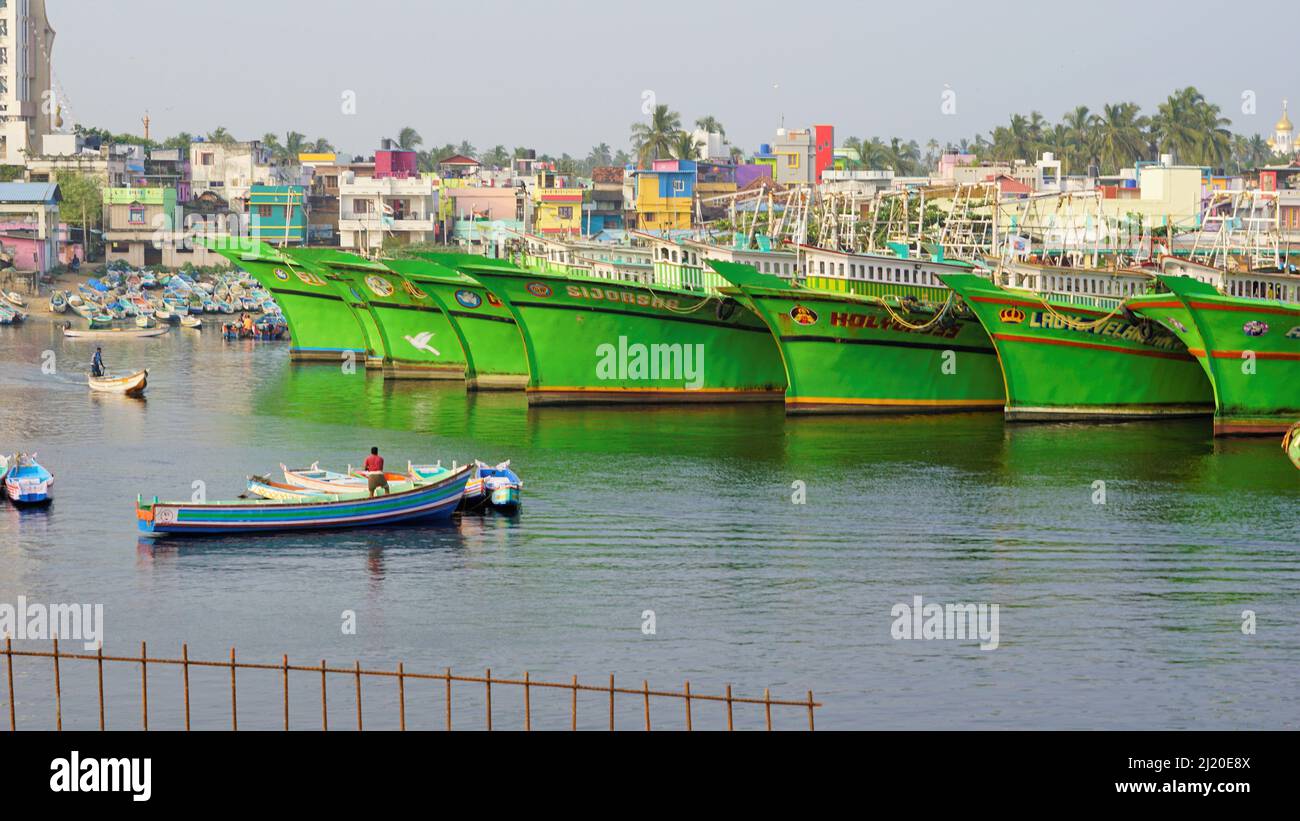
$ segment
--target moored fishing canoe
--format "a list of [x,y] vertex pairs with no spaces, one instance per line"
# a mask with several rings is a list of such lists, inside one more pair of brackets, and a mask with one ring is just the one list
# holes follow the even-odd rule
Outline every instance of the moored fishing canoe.
[[97,340],[154,338],[167,334],[169,329],[165,327],[145,328],[125,328],[82,330],[65,327],[63,333],[64,337]]
[[436,521],[449,518],[459,504],[472,469],[468,467],[437,482],[419,485],[407,491],[363,497],[330,497],[301,501],[288,501],[264,499],[234,502],[201,504],[136,500],[137,528],[147,535],[214,535],[259,532],[287,532],[372,527]]
[[31,506],[48,504],[53,499],[53,475],[36,461],[36,455],[17,454],[9,457],[0,456],[0,475],[3,479],[4,492],[8,499],[16,505]]

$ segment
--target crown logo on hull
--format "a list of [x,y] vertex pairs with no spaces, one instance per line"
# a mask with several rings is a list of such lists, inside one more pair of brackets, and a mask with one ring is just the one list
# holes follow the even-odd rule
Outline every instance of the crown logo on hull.
[[1021,309],[1012,307],[1003,309],[999,314],[999,318],[1003,323],[1012,324],[1017,324],[1021,323],[1025,320],[1026,316],[1025,312]]

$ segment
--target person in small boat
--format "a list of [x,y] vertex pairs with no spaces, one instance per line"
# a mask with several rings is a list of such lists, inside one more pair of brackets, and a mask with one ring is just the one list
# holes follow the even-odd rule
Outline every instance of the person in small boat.
[[102,355],[102,349],[97,346],[92,361],[92,376],[99,378],[105,375],[105,370]]
[[384,461],[377,447],[372,447],[369,456],[365,459],[363,467],[368,476],[369,495],[373,497],[379,488],[383,488],[386,494],[390,491],[384,468]]

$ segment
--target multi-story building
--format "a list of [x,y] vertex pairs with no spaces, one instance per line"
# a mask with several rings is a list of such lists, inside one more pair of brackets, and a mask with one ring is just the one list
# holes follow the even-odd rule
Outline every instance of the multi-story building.
[[103,193],[104,212],[103,219],[106,262],[122,260],[135,267],[164,265],[163,251],[174,228],[178,202],[175,189],[162,187],[136,188],[106,188]]
[[588,236],[594,236],[608,229],[618,230],[624,228],[625,224],[623,202],[623,194],[625,170],[620,166],[595,167],[592,172],[592,187],[590,200],[583,205],[583,233]]
[[692,226],[692,218],[698,165],[693,161],[683,160],[655,160],[650,168],[635,171],[636,198],[635,202],[636,218],[636,228],[643,231],[689,230]]
[[379,251],[387,244],[405,245],[432,241],[435,233],[438,198],[432,179],[420,176],[361,177],[353,170],[342,175],[339,184],[339,234],[341,247],[371,253]]
[[539,172],[532,192],[533,202],[533,214],[532,223],[533,231],[543,235],[564,234],[577,236],[583,232],[581,223],[584,189],[575,185],[550,170]]
[[775,182],[782,185],[812,185],[816,180],[816,146],[814,132],[808,129],[791,129],[779,128],[771,148]]
[[199,141],[192,144],[190,150],[191,184],[194,197],[210,191],[227,201],[232,208],[241,209],[246,207],[252,186],[282,183],[273,164],[270,150],[259,141],[226,143]]
[[250,191],[249,200],[248,222],[252,238],[276,246],[304,244],[307,238],[309,219],[306,190],[303,186],[291,185],[278,186],[272,185],[253,185]]
[[46,16],[46,0],[8,0],[0,4],[0,165],[23,165],[27,158],[40,150],[42,136],[50,133],[60,117],[58,101],[53,100],[51,55],[55,34]]
[[43,136],[41,143],[42,148],[39,154],[29,154],[26,164],[25,177],[28,182],[58,182],[61,175],[72,174],[90,176],[97,179],[103,188],[126,187],[132,183],[132,174],[128,170],[129,153],[117,150],[115,146],[107,146],[85,141],[81,136],[74,134],[48,134]]

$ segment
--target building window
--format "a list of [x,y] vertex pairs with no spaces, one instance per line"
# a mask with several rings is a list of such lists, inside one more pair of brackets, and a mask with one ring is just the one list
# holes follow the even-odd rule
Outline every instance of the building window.
[[559,219],[566,220],[572,219],[573,213],[573,208],[570,206],[558,207],[558,215]]
[[129,208],[128,222],[132,225],[145,225],[145,208],[140,205],[134,205]]
[[681,193],[685,191],[685,180],[673,180],[673,184],[672,188],[675,193]]
[[369,213],[370,207],[369,209],[370,203],[366,200],[355,200],[353,203],[353,212],[357,214],[364,214]]
[[273,211],[272,206],[266,205],[259,205],[257,208],[257,213],[260,218],[269,218],[273,216]]
[[200,155],[200,161],[201,165],[211,167],[214,163],[214,155],[211,153],[204,153]]

